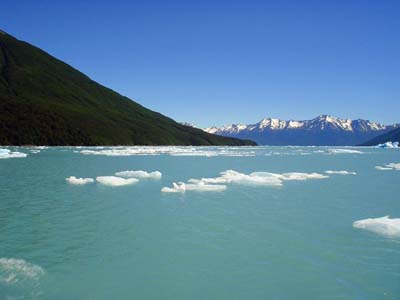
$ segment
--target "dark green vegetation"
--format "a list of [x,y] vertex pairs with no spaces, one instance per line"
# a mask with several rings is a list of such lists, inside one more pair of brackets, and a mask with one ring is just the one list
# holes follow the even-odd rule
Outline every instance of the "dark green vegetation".
[[158,113],[154,112],[123,96],[97,83],[75,69],[50,55],[40,49],[0,31],[0,145],[254,145],[253,141],[246,141],[238,139],[218,136],[206,133],[201,130],[180,124]]
[[400,142],[400,128],[396,128],[396,129],[390,131],[384,134],[378,136],[362,144],[362,146],[372,146],[380,144],[382,144],[389,141],[394,142]]

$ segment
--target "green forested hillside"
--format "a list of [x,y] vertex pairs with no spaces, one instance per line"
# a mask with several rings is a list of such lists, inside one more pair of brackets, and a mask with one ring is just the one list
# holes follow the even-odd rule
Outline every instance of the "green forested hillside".
[[0,145],[250,145],[254,142],[218,136],[206,133],[199,129],[182,125],[156,112],[152,111],[129,99],[97,83],[77,70],[48,54],[40,49],[0,31]]

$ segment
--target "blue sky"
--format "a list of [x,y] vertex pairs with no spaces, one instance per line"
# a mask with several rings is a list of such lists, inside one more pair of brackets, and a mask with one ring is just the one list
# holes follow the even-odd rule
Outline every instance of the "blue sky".
[[362,118],[388,123],[400,122],[400,1],[394,1],[191,1],[17,1],[4,0],[0,10],[0,28],[20,39],[30,42],[82,71],[95,80],[137,101],[143,105],[180,121],[188,121],[200,126],[220,125],[228,123],[254,123],[266,116],[287,119],[308,119],[320,114],[331,114],[339,117]]

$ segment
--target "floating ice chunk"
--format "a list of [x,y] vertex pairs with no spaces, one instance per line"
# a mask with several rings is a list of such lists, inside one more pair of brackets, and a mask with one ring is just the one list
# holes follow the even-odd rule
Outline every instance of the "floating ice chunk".
[[240,184],[249,185],[247,184],[253,185],[280,186],[282,185],[282,181],[278,174],[267,172],[254,172],[249,174],[249,175],[238,172],[232,170],[228,170],[221,173],[222,177],[227,179],[228,181],[233,183]]
[[16,152],[11,152],[9,158],[24,158],[28,156],[26,153]]
[[294,172],[290,173],[284,173],[280,175],[278,173],[277,176],[283,180],[295,180],[299,181],[311,179],[322,179],[329,178],[329,176],[317,173],[307,173]]
[[378,144],[378,145],[374,147],[378,148],[399,148],[399,142],[394,142],[388,141],[388,142],[382,144]]
[[214,185],[202,183],[201,181],[201,183],[193,184],[186,184],[186,190],[189,191],[211,191],[209,192],[216,191],[223,191],[227,189],[226,185],[218,185],[214,184]]
[[110,147],[102,149],[98,149],[94,148],[81,150],[80,153],[86,155],[94,155],[117,156],[149,155],[160,155],[183,156],[200,156],[204,157],[223,156],[255,156],[255,151],[249,151],[250,148],[238,147],[204,147],[182,146],[131,146],[129,147]]
[[392,170],[392,168],[379,166],[375,166],[375,169],[380,170]]
[[272,173],[262,172],[252,173],[248,175],[232,170],[226,170],[228,171],[221,172],[219,177],[211,178],[194,179],[190,179],[189,182],[197,184],[201,183],[208,184],[227,184],[231,183],[247,185],[261,185],[274,186],[278,186],[282,185],[282,181],[278,178]]
[[227,184],[249,185],[270,186],[282,186],[283,181],[315,179],[324,179],[329,177],[318,173],[300,173],[296,172],[279,174],[266,172],[255,172],[248,174],[241,173],[233,170],[228,170],[220,173],[220,176],[212,178],[190,179],[189,178],[188,183],[178,182],[180,183],[173,183],[173,187],[164,187],[161,192],[184,192],[189,190],[204,191],[221,191],[225,190]]
[[162,177],[162,173],[158,171],[151,172],[141,171],[143,170],[140,170],[136,171],[123,171],[115,173],[116,176],[128,178],[144,178],[155,179],[159,179]]
[[66,180],[69,184],[78,185],[84,185],[89,183],[93,183],[94,181],[94,179],[92,178],[78,178],[74,176],[69,176],[71,177],[66,178]]
[[127,179],[119,177],[113,176],[98,176],[97,178],[96,176],[96,181],[101,184],[109,186],[122,186],[136,184],[139,180],[135,178],[129,178]]
[[328,152],[332,154],[361,154],[364,152],[358,151],[360,150],[350,149],[329,149]]
[[185,183],[181,182],[175,183],[174,181],[172,188],[168,187],[164,187],[160,190],[163,192],[170,193],[182,193],[186,191],[186,187]]
[[204,192],[208,191],[212,192],[213,191],[222,191],[226,190],[226,185],[215,185],[207,184],[200,182],[202,183],[192,184],[185,184],[185,190],[188,191],[200,191]]
[[19,152],[12,152],[11,150],[7,149],[0,149],[0,159],[17,158],[22,158],[27,157],[27,154]]
[[0,258],[0,282],[4,283],[8,285],[11,285],[21,280],[38,280],[46,272],[40,266],[29,263],[22,259],[8,258]]
[[[107,150],[98,150],[100,151],[92,150],[81,150],[80,153],[86,155],[95,155],[114,156],[124,156],[139,155],[142,153],[137,153],[132,151],[120,149],[109,149]],[[146,153],[149,155],[152,153]]]
[[209,184],[229,184],[229,183],[245,185],[253,185],[276,186],[281,186],[283,183],[283,181],[297,180],[318,179],[324,179],[329,177],[323,174],[315,173],[302,173],[296,172],[279,174],[267,172],[254,172],[249,174],[245,174],[232,170],[226,170],[228,171],[221,172],[219,177],[212,178],[190,179],[189,182],[194,183],[199,183],[201,182]]
[[390,163],[386,165],[386,167],[391,168],[395,170],[400,170],[400,163]]
[[222,177],[227,178],[229,182],[236,183],[234,184],[253,185],[276,186],[282,186],[282,180],[278,174],[267,172],[254,172],[247,175],[242,173],[231,170],[229,170],[221,173]]
[[400,170],[400,163],[391,163],[387,164],[383,166],[376,166],[375,169],[380,170]]
[[363,229],[379,234],[387,236],[396,237],[400,237],[400,218],[394,219],[390,219],[388,215],[380,218],[372,218],[355,221],[353,224],[353,227]]
[[183,193],[187,191],[209,192],[214,192],[227,190],[225,185],[217,185],[207,184],[203,182],[200,182],[192,184],[191,183],[187,184],[180,182],[176,183],[174,182],[172,188],[168,187],[164,187],[160,190],[163,192],[172,193]]
[[327,174],[331,174],[346,175],[357,175],[357,173],[356,172],[341,170],[337,171],[333,170],[328,170],[324,172]]

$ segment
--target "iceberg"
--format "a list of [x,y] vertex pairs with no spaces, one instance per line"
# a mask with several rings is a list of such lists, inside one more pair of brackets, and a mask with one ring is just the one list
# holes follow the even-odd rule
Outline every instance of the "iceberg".
[[0,149],[0,159],[17,158],[22,158],[27,157],[27,154],[19,152],[12,152],[11,150],[7,149]]
[[108,186],[113,186],[117,187],[118,186],[122,186],[136,184],[139,180],[135,178],[129,178],[127,179],[119,177],[113,176],[98,176],[97,178],[96,176],[96,181],[101,184]]
[[190,179],[189,182],[193,183],[197,183],[202,182],[211,184],[220,183],[226,184],[230,183],[244,185],[251,185],[274,186],[281,186],[283,183],[283,181],[295,181],[293,180],[301,181],[309,179],[324,179],[329,177],[323,174],[315,173],[305,173],[295,172],[279,174],[275,173],[265,172],[255,172],[248,174],[241,173],[233,170],[226,170],[228,171],[221,172],[219,177],[212,178]]
[[227,190],[225,185],[219,185],[207,184],[203,182],[200,182],[192,184],[186,184],[182,182],[175,183],[174,181],[172,188],[168,187],[163,187],[160,191],[167,193],[183,193],[187,191],[208,192],[214,192]]
[[182,193],[189,190],[202,191],[222,191],[226,190],[227,184],[231,184],[253,186],[268,186],[277,187],[282,186],[284,181],[302,181],[310,179],[322,179],[329,178],[329,176],[317,173],[302,173],[298,172],[284,173],[280,174],[267,172],[255,172],[248,174],[241,173],[233,170],[227,170],[220,173],[220,176],[211,178],[189,179],[187,183],[180,182],[176,183],[174,181],[172,188],[168,187],[165,187],[160,191],[165,192],[176,193],[180,192]]
[[330,174],[347,175],[357,175],[357,173],[352,171],[340,170],[336,171],[338,170],[329,170],[325,171],[326,174]]
[[92,155],[115,156],[124,156],[147,155],[160,155],[183,156],[199,156],[204,157],[227,156],[255,156],[255,151],[243,151],[244,148],[234,147],[206,147],[184,146],[116,146],[114,147],[108,147],[104,149],[93,148],[97,150],[88,149],[84,149],[78,152],[84,155]]
[[162,173],[158,171],[151,172],[147,172],[142,170],[137,170],[139,171],[123,171],[115,173],[115,175],[119,177],[132,178],[144,178],[155,179],[159,179],[162,177]]
[[333,154],[361,154],[364,152],[358,151],[360,150],[350,149],[330,149],[329,148],[328,153]]
[[400,163],[391,163],[387,164],[383,166],[376,166],[375,169],[380,170],[395,170],[399,171],[400,169]]
[[94,179],[90,178],[78,178],[74,176],[69,176],[71,177],[66,178],[66,180],[69,184],[78,185],[84,185],[89,183],[93,183],[94,181]]
[[394,142],[388,141],[388,142],[382,144],[378,144],[378,145],[374,147],[378,148],[399,148],[399,142]]
[[370,218],[356,221],[352,224],[354,228],[364,229],[381,235],[392,237],[400,237],[400,218],[394,218],[392,219],[387,216],[377,218]]

